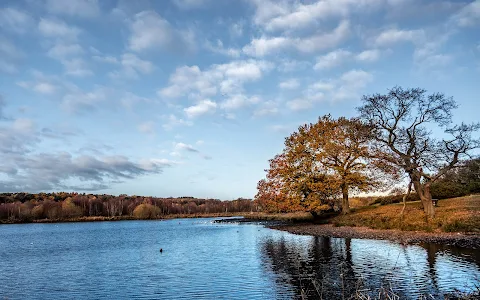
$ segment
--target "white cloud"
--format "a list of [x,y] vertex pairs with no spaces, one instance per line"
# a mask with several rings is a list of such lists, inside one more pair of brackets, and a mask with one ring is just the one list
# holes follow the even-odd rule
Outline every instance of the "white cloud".
[[275,115],[279,113],[278,104],[278,102],[274,101],[265,101],[267,102],[263,102],[261,107],[260,107],[253,112],[253,117],[262,117],[266,116]]
[[60,61],[63,65],[65,69],[65,74],[68,75],[78,77],[84,77],[93,75],[93,73],[88,67],[86,62],[81,58],[74,58],[70,59],[64,59]]
[[89,46],[89,50],[92,54],[96,55],[100,55],[102,54],[99,50],[92,46]]
[[300,85],[298,80],[295,78],[290,78],[290,79],[280,82],[278,86],[279,86],[280,89],[286,89],[290,90],[297,89],[299,86]]
[[337,102],[335,101],[349,100],[357,98],[361,90],[369,83],[373,80],[373,76],[366,71],[354,69],[344,73],[338,79],[327,81],[321,81],[311,84],[303,91],[303,95],[286,102],[287,108],[294,111],[299,111],[313,108],[317,104],[324,101]]
[[[199,155],[202,159],[208,160],[212,159],[212,157],[203,153],[202,153],[196,148],[190,144],[188,144],[181,142],[175,142],[177,143],[173,143],[173,149],[170,153],[171,156],[182,157],[181,151],[182,152],[186,152],[195,153]],[[203,144],[203,141],[197,141],[196,145],[200,145]]]
[[119,62],[119,61],[116,57],[112,56],[105,56],[96,55],[92,56],[92,59],[96,61],[101,62],[112,64],[118,64]]
[[357,61],[366,62],[372,62],[376,61],[380,58],[381,54],[380,50],[376,49],[371,49],[369,50],[365,50],[356,55],[356,57],[355,57]]
[[295,111],[305,110],[308,109],[312,108],[315,104],[323,99],[323,94],[319,93],[314,98],[308,97],[296,98],[287,102],[286,104],[288,109]]
[[142,97],[139,96],[130,92],[127,92],[121,97],[120,102],[124,108],[129,109],[133,109],[134,106],[140,103],[146,103],[151,104],[156,102],[148,98]]
[[290,60],[286,59],[282,59],[279,63],[277,67],[277,69],[281,72],[287,73],[297,71],[303,70],[311,66],[311,63],[307,61]]
[[[118,61],[122,67],[122,70],[112,71],[109,75],[114,78],[130,78],[137,79],[139,73],[144,74],[148,74],[154,71],[154,66],[152,62],[145,60],[140,59],[136,54],[126,53],[122,55],[121,60],[113,60],[112,58],[108,58],[107,62],[111,63],[115,63]],[[106,57],[103,57],[104,62]]]
[[374,44],[378,46],[389,46],[398,43],[403,42],[407,42],[418,43],[425,39],[425,33],[422,29],[416,30],[401,30],[393,28],[394,29],[388,29],[381,32],[374,40]]
[[306,4],[294,2],[255,0],[254,2],[256,6],[256,10],[254,18],[254,22],[268,31],[290,31],[316,27],[322,22],[334,19],[345,18],[353,12],[360,11],[364,11],[368,8],[378,6],[382,1],[335,0],[324,0]]
[[285,1],[280,1],[258,0],[253,0],[252,3],[255,4],[256,8],[255,14],[253,20],[256,25],[264,25],[270,20],[277,16],[282,15],[288,14],[289,10],[288,6],[286,5]]
[[28,133],[33,133],[35,128],[34,123],[31,119],[19,118],[20,119],[16,119],[13,121],[12,128],[13,130],[19,133],[27,134]]
[[56,139],[60,136],[71,136],[72,132],[53,130],[44,126],[40,131],[32,119],[18,118],[0,124],[0,156],[5,159],[0,160],[0,189],[12,191],[34,191],[66,189],[81,190],[79,186],[68,185],[72,181],[82,181],[83,188],[94,189],[104,189],[114,182],[120,182],[120,180],[133,179],[142,175],[160,173],[164,167],[171,166],[173,162],[165,159],[153,158],[147,158],[134,162],[124,156],[119,155],[101,156],[82,155],[74,156],[65,151],[43,153],[41,145],[45,138]]
[[[211,96],[216,94],[217,92],[216,88],[212,82],[214,80],[202,72],[198,66],[194,66],[190,67],[186,66],[182,66],[177,68],[174,73],[170,77],[169,81],[170,85],[163,89],[158,92],[159,96],[170,98],[174,98],[182,96],[188,93],[193,90],[204,96]],[[210,77],[214,75],[211,73]]]
[[335,84],[332,82],[320,81],[310,85],[309,88],[314,90],[325,91],[330,91],[334,89],[335,88]]
[[192,152],[196,152],[196,153],[200,152],[191,145],[180,142],[179,143],[175,143],[174,148],[174,149],[178,151],[178,150],[182,150]]
[[148,134],[155,134],[155,122],[151,121],[146,121],[148,122],[144,122],[138,125],[138,130],[143,133]]
[[184,111],[189,118],[194,118],[208,113],[212,113],[216,110],[217,106],[218,105],[214,102],[208,99],[198,102],[196,105],[185,108]]
[[464,27],[477,26],[475,25],[480,24],[480,0],[476,0],[464,6],[459,12],[455,14],[452,18],[459,26]]
[[13,32],[22,34],[28,31],[30,27],[32,27],[34,23],[34,18],[27,13],[10,7],[0,8],[0,27]]
[[437,48],[439,47],[436,41],[432,43],[424,43],[417,47],[414,52],[413,57],[414,65],[421,71],[431,71],[435,69],[443,68],[449,64],[453,61],[453,56],[449,54],[439,53]]
[[43,94],[53,94],[56,92],[57,88],[56,86],[50,83],[46,82],[40,82],[33,86],[33,90],[36,92]]
[[342,81],[352,87],[362,87],[366,86],[366,84],[372,81],[373,77],[371,74],[362,70],[351,70],[341,75],[343,76],[339,77]]
[[222,41],[221,40],[217,40],[215,45],[208,41],[206,42],[205,47],[208,50],[214,53],[215,53],[235,58],[239,57],[241,53],[241,49],[231,48],[225,48]]
[[243,52],[248,55],[257,57],[261,57],[277,53],[288,50],[295,50],[304,53],[314,53],[324,49],[333,48],[346,39],[350,32],[350,26],[348,21],[341,21],[339,25],[330,32],[318,33],[314,35],[302,38],[298,37],[263,37],[254,39],[247,45],[243,47]]
[[191,126],[194,124],[190,121],[179,118],[172,114],[169,115],[164,117],[165,120],[166,118],[166,123],[165,123],[161,126],[165,129],[163,130],[171,130],[176,127],[181,126]]
[[229,28],[230,36],[233,38],[237,38],[242,36],[243,35],[244,27],[244,22],[240,21],[239,22],[235,22],[230,24]]
[[337,66],[343,63],[348,59],[351,57],[352,53],[348,51],[341,49],[337,49],[339,50],[335,50],[317,58],[317,62],[314,66],[315,71],[316,70],[320,70],[329,69]]
[[243,52],[251,56],[261,57],[275,53],[288,48],[293,47],[294,41],[291,39],[283,37],[275,37],[271,38],[267,37],[257,38],[252,40],[249,45],[243,46]]
[[88,92],[78,89],[75,91],[71,91],[64,95],[62,101],[62,107],[66,110],[71,113],[78,113],[84,111],[91,111],[96,109],[97,105],[106,100],[110,92],[106,87],[97,86],[93,91]]
[[136,52],[152,49],[166,49],[174,51],[186,52],[193,50],[194,46],[192,32],[186,31],[180,31],[173,28],[169,22],[153,11],[143,11],[135,15],[130,25],[131,33],[129,40],[129,48]]
[[59,20],[42,18],[38,25],[39,32],[46,37],[55,38],[61,38],[65,40],[76,40],[78,36],[82,31],[76,27],[67,25],[65,22]]
[[363,51],[357,54],[351,52],[343,49],[337,49],[326,54],[322,56],[317,57],[317,61],[313,68],[316,70],[324,70],[331,69],[351,61],[353,59],[360,62],[372,62],[378,60],[380,56],[380,51],[376,49],[368,50]]
[[230,95],[237,94],[243,91],[243,83],[251,81],[256,81],[262,78],[263,74],[273,68],[272,64],[266,61],[254,60],[237,60],[229,63],[214,65],[203,71],[197,66],[184,66],[177,68],[175,72],[170,76],[169,85],[158,92],[159,96],[173,98],[189,95],[195,98],[210,97],[215,96],[219,92]]
[[46,0],[46,8],[50,13],[57,14],[62,14],[71,16],[88,17],[97,17],[100,13],[100,9],[99,4],[97,0],[70,0],[66,1],[62,0]]
[[254,81],[260,79],[262,76],[264,71],[270,69],[270,64],[266,62],[262,61],[251,61],[234,61],[226,64],[216,65],[215,64],[214,71],[219,71],[223,73],[225,77],[236,80],[245,81]]
[[221,103],[221,108],[228,110],[235,110],[249,105],[256,104],[260,102],[260,98],[257,96],[248,97],[248,96],[241,94],[237,94],[235,95],[229,96],[228,99]]

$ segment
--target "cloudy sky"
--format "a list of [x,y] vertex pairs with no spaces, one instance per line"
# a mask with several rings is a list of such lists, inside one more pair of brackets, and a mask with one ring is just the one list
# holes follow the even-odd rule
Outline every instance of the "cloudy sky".
[[269,159],[282,150],[284,138],[301,124],[314,121],[321,115],[354,116],[362,95],[385,91],[394,86],[419,87],[453,96],[460,106],[455,115],[455,121],[478,122],[480,99],[480,1],[398,0],[324,0],[320,1],[214,0],[133,1],[113,0],[2,0],[0,4],[0,191],[91,191],[95,193],[211,197],[226,199],[255,196],[257,181],[262,178]]

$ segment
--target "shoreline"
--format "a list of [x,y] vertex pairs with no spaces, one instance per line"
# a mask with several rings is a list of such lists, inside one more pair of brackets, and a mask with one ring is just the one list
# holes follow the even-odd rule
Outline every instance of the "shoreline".
[[319,225],[306,223],[308,224],[289,224],[283,225],[267,226],[268,228],[276,230],[285,231],[290,233],[299,235],[324,236],[339,238],[371,239],[380,240],[387,240],[403,244],[409,244],[432,243],[474,249],[480,249],[480,234],[452,233],[427,232],[419,231],[405,231],[394,229],[373,229],[366,227],[352,227],[348,226],[336,227],[331,224],[323,224]]
[[166,215],[156,218],[150,218],[144,219],[140,218],[136,218],[132,216],[120,216],[108,217],[104,216],[86,217],[82,217],[63,219],[36,219],[28,222],[15,220],[13,221],[0,221],[0,225],[19,224],[27,224],[50,223],[63,223],[86,222],[100,222],[123,221],[144,221],[180,219],[203,218],[217,218],[221,217],[225,218],[232,217],[243,216],[243,213],[213,213],[211,214],[176,214]]

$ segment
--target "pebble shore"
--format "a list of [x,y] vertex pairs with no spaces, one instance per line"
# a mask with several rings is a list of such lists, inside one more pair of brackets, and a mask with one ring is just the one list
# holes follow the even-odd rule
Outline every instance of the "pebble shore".
[[330,224],[321,225],[309,224],[289,224],[285,225],[269,226],[269,228],[279,230],[286,231],[294,234],[318,236],[325,236],[343,238],[376,239],[389,240],[404,244],[434,243],[476,249],[480,249],[480,234],[448,233],[444,233],[392,230],[384,230],[372,229],[364,227],[347,227],[349,226],[336,227]]

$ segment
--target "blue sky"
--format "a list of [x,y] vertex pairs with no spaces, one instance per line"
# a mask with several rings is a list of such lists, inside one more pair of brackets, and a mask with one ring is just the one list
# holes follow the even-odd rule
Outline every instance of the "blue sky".
[[253,0],[238,1],[206,0],[139,1],[51,0],[4,1],[0,1],[0,191],[91,191],[95,193],[209,197],[224,199],[255,196],[257,182],[262,178],[269,159],[282,150],[284,138],[301,124],[314,121],[323,114],[353,117],[362,95],[385,91],[394,86],[419,87],[453,96],[460,106],[455,112],[454,121],[478,122],[480,86],[480,1],[368,0],[279,1]]

